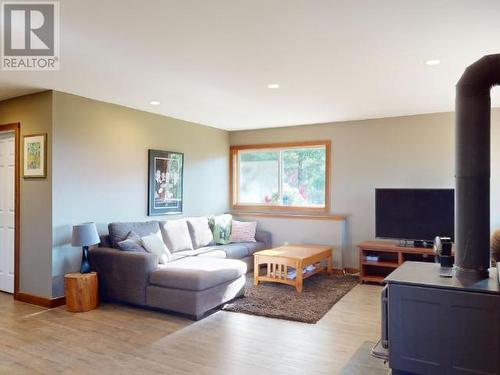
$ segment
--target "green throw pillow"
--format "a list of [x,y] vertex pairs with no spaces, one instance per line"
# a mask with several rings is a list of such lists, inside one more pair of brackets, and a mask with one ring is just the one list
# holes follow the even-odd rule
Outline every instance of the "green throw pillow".
[[226,214],[222,215],[216,216],[209,218],[209,224],[211,231],[212,229],[214,244],[226,244],[230,243],[232,216],[231,214]]

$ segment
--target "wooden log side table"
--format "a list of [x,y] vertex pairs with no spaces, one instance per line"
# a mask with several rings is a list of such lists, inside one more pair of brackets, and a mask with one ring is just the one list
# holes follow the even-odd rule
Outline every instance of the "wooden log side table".
[[[254,285],[256,286],[262,281],[280,283],[295,286],[297,292],[301,293],[303,289],[303,280],[315,274],[325,271],[332,275],[332,249],[330,246],[316,245],[287,245],[271,249],[259,251],[254,254]],[[288,278],[288,272],[289,268],[295,268],[295,278],[291,279]],[[303,269],[311,264],[315,266],[314,270],[303,273]],[[266,265],[266,272],[260,276],[260,264]],[[326,262],[326,266],[321,265],[322,260]]]
[[85,312],[97,308],[98,304],[98,280],[96,271],[89,273],[72,273],[66,274],[64,278],[66,302],[67,311],[74,312]]

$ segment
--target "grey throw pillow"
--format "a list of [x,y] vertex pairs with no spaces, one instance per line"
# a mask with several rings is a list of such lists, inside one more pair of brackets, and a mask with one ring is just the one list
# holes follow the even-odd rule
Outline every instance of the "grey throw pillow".
[[119,249],[123,251],[129,251],[146,252],[146,251],[142,245],[141,239],[134,231],[130,231],[127,236],[126,239],[117,243]]

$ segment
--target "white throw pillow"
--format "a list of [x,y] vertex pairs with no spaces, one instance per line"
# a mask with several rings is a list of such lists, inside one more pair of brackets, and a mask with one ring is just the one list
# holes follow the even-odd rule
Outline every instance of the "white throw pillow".
[[171,258],[171,254],[169,250],[163,241],[160,231],[156,233],[152,234],[141,238],[141,242],[143,247],[145,248],[147,252],[152,253],[158,256],[160,264],[164,264],[168,263]]
[[163,237],[168,248],[172,253],[180,251],[189,250],[193,250],[193,246],[187,223],[183,218],[178,220],[171,220],[164,223],[161,227]]
[[244,222],[232,220],[232,227],[231,231],[230,242],[256,242],[255,238],[257,222]]

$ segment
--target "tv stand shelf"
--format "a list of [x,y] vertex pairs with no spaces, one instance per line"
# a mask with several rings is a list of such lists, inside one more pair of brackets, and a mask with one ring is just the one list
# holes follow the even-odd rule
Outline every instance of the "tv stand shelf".
[[[380,283],[393,271],[406,261],[415,261],[434,262],[434,254],[432,249],[401,246],[398,243],[386,241],[366,241],[357,245],[360,251],[359,266],[361,283],[370,282]],[[378,261],[367,260],[367,256],[374,256],[378,257]]]

